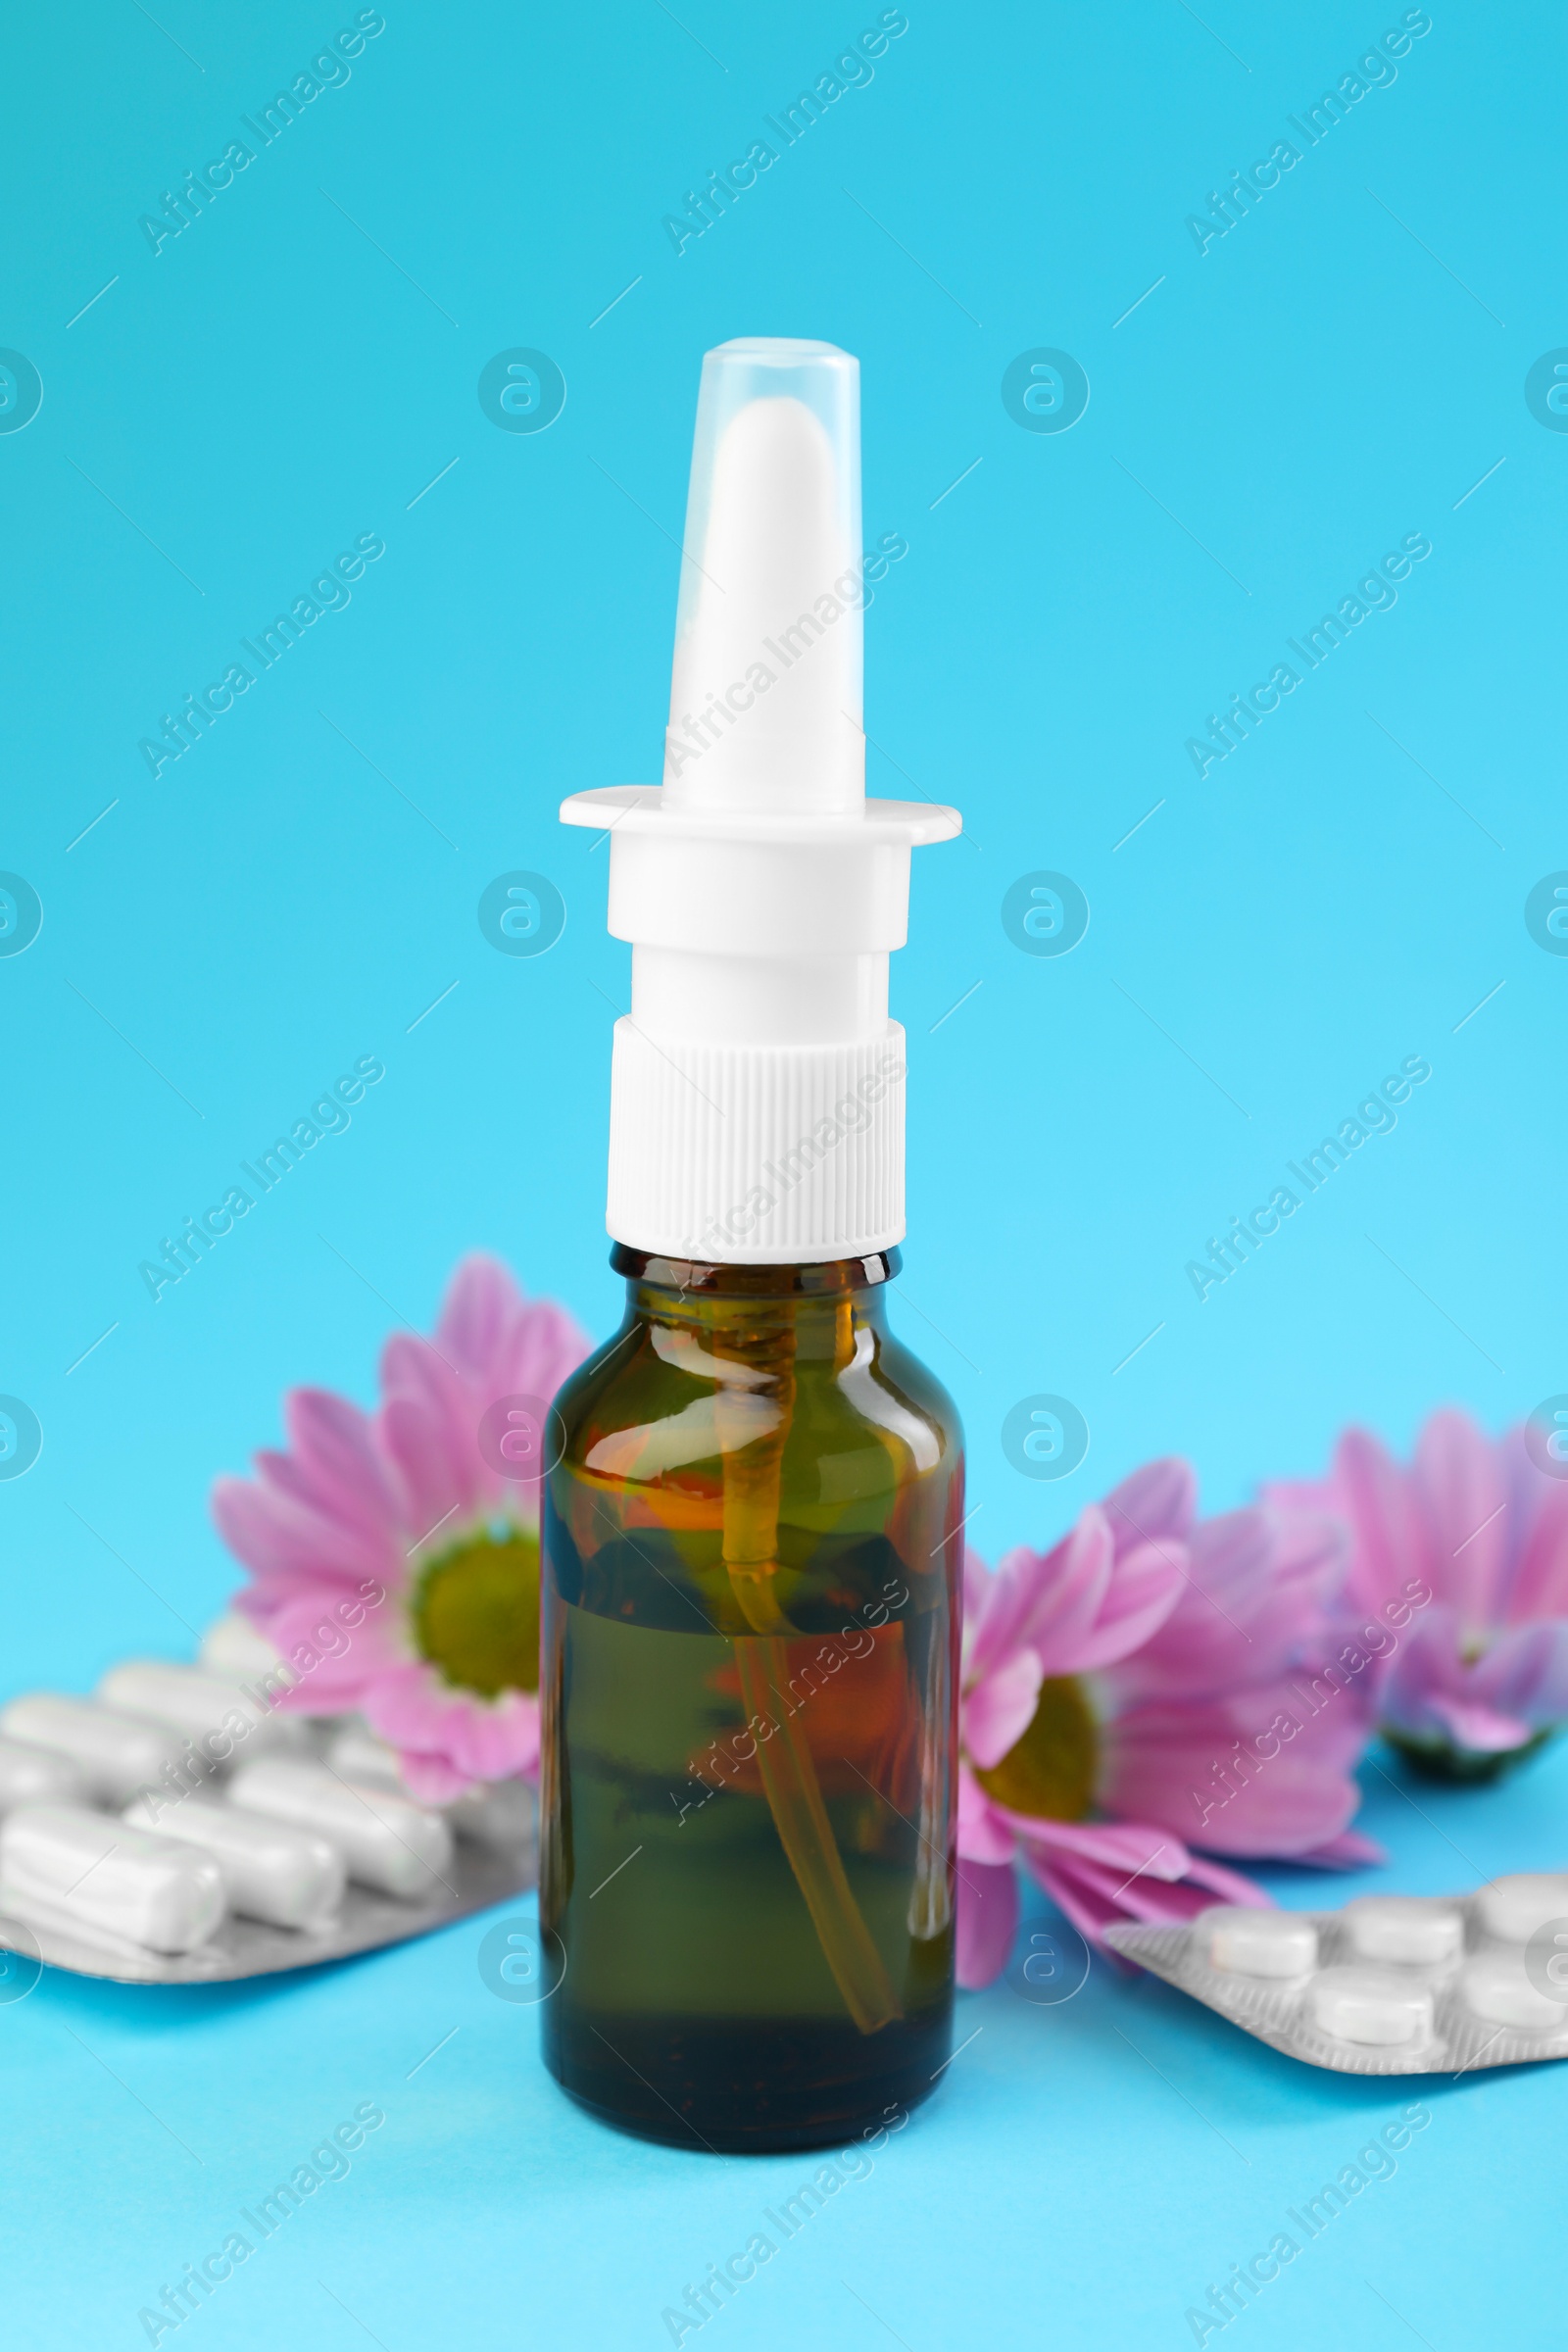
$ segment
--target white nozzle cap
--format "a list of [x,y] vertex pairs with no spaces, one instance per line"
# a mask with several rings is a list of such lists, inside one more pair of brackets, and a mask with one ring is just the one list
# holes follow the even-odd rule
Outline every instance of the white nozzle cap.
[[864,585],[860,539],[858,367],[853,357],[825,344],[753,339],[727,343],[705,357],[691,470],[663,778],[670,808],[848,811],[865,796],[862,710]]
[[906,939],[910,848],[959,832],[957,811],[935,804],[865,801],[861,624],[874,568],[860,552],[858,363],[826,343],[759,339],[731,342],[705,357],[691,473],[662,788],[618,787],[573,795],[562,818],[610,834],[610,930],[632,943],[632,1012],[617,1023],[612,1072],[609,1232],[648,1253],[717,1262],[775,1264],[819,1261],[886,1250],[904,1236],[904,1030],[887,1015],[887,956]]

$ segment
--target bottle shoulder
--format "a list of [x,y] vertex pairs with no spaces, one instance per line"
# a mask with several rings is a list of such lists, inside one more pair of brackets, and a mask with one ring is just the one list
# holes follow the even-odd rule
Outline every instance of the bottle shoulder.
[[563,1388],[546,1494],[545,1541],[552,1580],[562,1595],[606,1613],[692,1632],[697,1618],[725,1633],[765,1630],[748,1617],[744,1599],[753,1573],[761,1576],[785,1623],[802,1633],[872,1602],[915,1615],[951,1608],[961,1557],[962,1438],[956,1409],[940,1383],[877,1317],[846,1316],[827,1335],[810,1319],[740,1335],[632,1318]]
[[[560,1419],[555,1447],[568,1460],[588,1461],[612,1438],[642,1434],[647,1457],[636,1474],[657,1477],[686,1461],[695,1465],[763,1435],[762,1422],[787,1414],[789,1446],[828,1454],[875,1442],[907,1476],[952,1466],[962,1455],[962,1426],[956,1405],[940,1380],[914,1351],[883,1327],[858,1323],[847,1349],[724,1352],[707,1335],[631,1320],[570,1375],[554,1401]],[[615,1466],[628,1473],[633,1465],[625,1447],[614,1447]]]

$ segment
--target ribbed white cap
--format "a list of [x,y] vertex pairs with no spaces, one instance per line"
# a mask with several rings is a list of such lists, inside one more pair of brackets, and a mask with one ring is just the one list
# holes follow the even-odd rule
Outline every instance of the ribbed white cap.
[[562,819],[603,830],[610,840],[610,931],[633,944],[632,1010],[615,1025],[607,1227],[616,1240],[651,1252],[718,1263],[803,1264],[888,1249],[904,1236],[904,1031],[887,1014],[887,956],[906,939],[910,849],[959,832],[958,812],[930,803],[866,802],[861,710],[862,612],[870,597],[860,540],[858,363],[830,345],[755,339],[724,345],[705,358],[689,496],[663,787],[617,787],[571,796]]

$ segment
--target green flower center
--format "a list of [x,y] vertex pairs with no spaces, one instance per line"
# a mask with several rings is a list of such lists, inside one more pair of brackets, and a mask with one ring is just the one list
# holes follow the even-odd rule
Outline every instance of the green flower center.
[[509,1690],[537,1691],[539,1681],[540,1604],[539,1540],[533,1533],[507,1528],[468,1536],[425,1564],[412,1606],[413,1625],[420,1651],[451,1686],[492,1698]]
[[1077,1822],[1088,1814],[1092,1804],[1098,1758],[1098,1738],[1095,1718],[1080,1681],[1070,1676],[1044,1680],[1034,1715],[1020,1738],[994,1767],[975,1770],[975,1778],[990,1796],[1012,1811],[1039,1818]]

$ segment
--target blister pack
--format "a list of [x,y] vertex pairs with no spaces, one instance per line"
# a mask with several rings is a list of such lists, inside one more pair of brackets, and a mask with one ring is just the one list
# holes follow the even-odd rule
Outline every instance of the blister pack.
[[292,1679],[248,1627],[227,1618],[209,1631],[198,1667],[133,1659],[109,1670],[91,1700],[39,1691],[16,1697],[0,1710],[0,1950],[84,1974],[142,1984],[215,1983],[290,1970],[402,1941],[521,1892],[536,1881],[535,1791],[523,1781],[497,1784],[438,1810],[416,1804],[400,1785],[395,1754],[356,1720],[280,1712],[276,1695]]
[[1439,1897],[1383,1894],[1358,1897],[1333,1913],[1214,1906],[1182,1924],[1120,1923],[1104,1932],[1111,1947],[1286,2055],[1335,2071],[1371,2075],[1449,2073],[1568,2056],[1568,1874],[1539,1873],[1502,1877],[1470,1894]]

